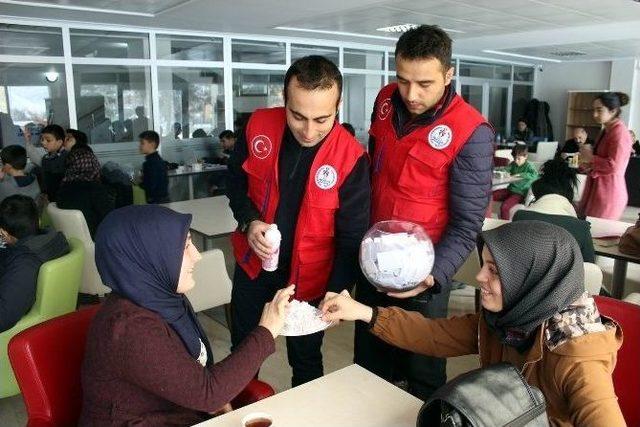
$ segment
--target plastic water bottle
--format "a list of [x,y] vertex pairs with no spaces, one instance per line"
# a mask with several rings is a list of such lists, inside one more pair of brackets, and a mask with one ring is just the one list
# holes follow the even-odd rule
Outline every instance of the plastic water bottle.
[[279,260],[279,254],[281,238],[281,234],[278,229],[276,224],[271,224],[268,229],[265,233],[265,238],[271,247],[273,252],[268,258],[264,260],[262,266],[264,270],[269,271],[274,271],[277,269]]

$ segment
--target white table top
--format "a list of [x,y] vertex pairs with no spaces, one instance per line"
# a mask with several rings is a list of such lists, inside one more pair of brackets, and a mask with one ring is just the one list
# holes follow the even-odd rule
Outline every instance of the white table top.
[[500,178],[492,178],[492,191],[499,190],[497,189],[507,188],[509,184],[520,181],[524,178],[522,178],[518,176],[506,176],[508,177]]
[[591,217],[587,217],[586,219],[591,225],[591,233],[593,238],[598,238],[616,236],[620,236],[630,227],[635,224],[621,221]]
[[214,197],[203,198],[163,204],[167,207],[177,212],[192,214],[193,217],[190,229],[210,237],[228,234],[232,232],[237,228],[237,224],[229,207],[229,199],[225,196],[216,196]]
[[206,165],[200,170],[196,171],[189,167],[185,167],[182,172],[177,172],[178,169],[169,171],[168,174],[169,177],[185,176],[190,175],[205,173],[220,171],[227,171],[227,165]]
[[273,417],[273,427],[297,427],[303,425],[307,427],[335,427],[356,426],[379,427],[415,427],[418,412],[424,402],[376,376],[358,365],[352,365],[316,380],[286,391],[248,406],[199,424],[198,427],[241,427],[242,418],[253,412],[266,412]]

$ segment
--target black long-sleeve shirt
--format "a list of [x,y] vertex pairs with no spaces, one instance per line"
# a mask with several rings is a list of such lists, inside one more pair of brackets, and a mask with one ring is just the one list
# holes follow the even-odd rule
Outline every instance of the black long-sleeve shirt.
[[[327,286],[328,291],[339,292],[355,282],[358,272],[358,254],[360,243],[369,226],[370,203],[369,160],[364,154],[357,162],[339,190],[339,208],[336,213],[335,224],[336,252],[332,271]],[[279,270],[283,278],[288,276],[298,215],[313,161],[322,143],[312,147],[302,147],[287,127],[283,138],[279,160],[279,191],[280,197],[275,217],[275,221],[282,236],[280,248]],[[227,194],[230,200],[230,206],[239,224],[248,224],[254,220],[262,220],[260,213],[248,196],[248,186],[247,177],[242,166],[248,156],[245,134],[241,134],[235,145],[234,151],[228,163]]]
[[[494,130],[489,126],[481,125],[473,133],[458,154],[451,166],[449,177],[449,222],[445,232],[435,248],[435,262],[432,272],[436,285],[428,291],[438,293],[441,286],[448,286],[452,278],[475,246],[478,233],[481,231],[485,212],[488,205],[492,179]],[[419,127],[428,126],[436,121],[455,95],[453,88],[449,85],[442,100],[434,109],[412,118],[405,106],[397,89],[392,96],[394,111],[393,124],[399,139]],[[369,137],[369,152],[372,153],[375,146],[375,138]],[[372,113],[372,122],[377,118]]]
[[142,187],[144,188],[146,194],[147,202],[153,204],[163,203],[168,202],[168,178],[166,165],[164,161],[157,152],[156,152],[146,155],[143,167]]

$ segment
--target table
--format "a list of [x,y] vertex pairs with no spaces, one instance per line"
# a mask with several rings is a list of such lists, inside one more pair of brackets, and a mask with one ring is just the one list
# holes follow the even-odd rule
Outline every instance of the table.
[[234,218],[231,210],[228,205],[229,201],[226,195],[168,203],[163,205],[177,212],[189,214],[193,216],[192,222],[190,228],[192,233],[202,235],[204,250],[208,250],[208,244],[210,239],[231,234],[237,227],[237,223]]
[[189,199],[194,199],[194,193],[193,176],[199,174],[217,172],[222,172],[227,170],[227,165],[206,165],[200,170],[194,170],[190,167],[185,167],[184,171],[178,173],[176,169],[168,172],[168,177],[177,177],[186,176],[188,177],[188,181]]
[[614,259],[614,264],[611,289],[612,296],[617,299],[621,299],[623,296],[626,278],[628,262],[631,262],[640,264],[640,258],[621,253],[618,248],[619,238],[627,228],[633,226],[633,224],[620,221],[611,220],[592,217],[586,217],[587,221],[591,224],[591,231],[593,239],[595,254]]
[[254,412],[265,412],[273,416],[273,427],[296,427],[301,426],[310,427],[349,426],[386,427],[415,427],[417,416],[423,402],[357,365],[352,365],[323,377],[237,410],[199,424],[198,427],[241,427],[241,420],[248,414]]
[[524,179],[518,176],[508,176],[504,178],[492,178],[492,191],[496,191],[497,190],[506,188],[512,183],[522,181],[520,180]]

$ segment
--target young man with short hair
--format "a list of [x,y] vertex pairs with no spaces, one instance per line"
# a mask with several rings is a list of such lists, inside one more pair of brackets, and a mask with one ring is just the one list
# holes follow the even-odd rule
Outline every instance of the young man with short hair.
[[154,204],[169,203],[168,186],[168,177],[166,164],[157,151],[160,143],[160,136],[154,131],[148,130],[139,134],[139,149],[141,154],[145,155],[145,160],[142,167],[142,176],[141,187],[145,190],[147,203]]
[[69,252],[69,246],[63,234],[55,231],[40,231],[38,227],[39,216],[34,200],[28,196],[20,195],[12,195],[0,203],[0,239],[5,243],[5,247],[0,248],[0,332],[6,331],[15,325],[31,308],[35,301],[37,281],[39,269],[43,263],[62,256]]
[[58,190],[65,173],[66,160],[68,153],[64,148],[65,133],[63,127],[53,124],[43,128],[41,135],[42,144],[47,152],[44,156],[41,161],[43,192],[47,195],[49,202],[55,202]]
[[[321,56],[308,56],[294,62],[285,75],[285,107],[255,110],[239,138],[229,162],[229,177],[227,189],[230,205],[239,226],[232,239],[236,261],[232,295],[232,342],[235,347],[257,325],[264,304],[270,300],[278,289],[295,284],[295,299],[317,305],[328,290],[339,292],[354,285],[358,273],[358,254],[360,242],[368,227],[370,204],[369,165],[367,156],[360,144],[336,120],[342,92],[342,77],[336,65]],[[297,337],[287,337],[288,360],[293,370],[292,385],[296,386],[324,375],[321,348],[324,333],[319,332]],[[278,269],[273,272],[262,270],[262,261],[275,251],[264,236],[270,224],[276,224],[281,234]]]
[[0,158],[2,162],[2,169],[0,169],[0,202],[10,195],[19,194],[25,195],[34,199],[41,193],[40,188],[35,176],[31,174],[26,174],[25,170],[27,162],[27,154],[25,148],[18,145],[11,145],[2,149],[0,153]]
[[[480,114],[457,94],[451,82],[454,74],[451,55],[452,41],[440,27],[424,25],[405,32],[398,41],[395,52],[397,81],[383,88],[378,95],[373,110],[369,146],[372,168],[372,198],[371,223],[388,220],[404,220],[416,223],[423,227],[435,245],[435,262],[431,275],[413,291],[385,294],[377,291],[362,276],[357,285],[356,298],[367,305],[382,306],[397,305],[432,318],[446,317],[452,277],[475,247],[476,237],[482,226],[491,188],[494,130]],[[410,392],[425,400],[433,391],[446,382],[446,360],[411,354],[389,346],[368,332],[368,325],[358,321],[356,325],[355,348],[355,362],[389,381],[407,381]]]

